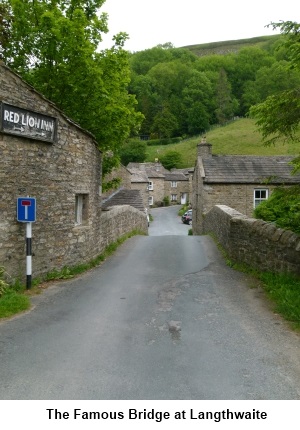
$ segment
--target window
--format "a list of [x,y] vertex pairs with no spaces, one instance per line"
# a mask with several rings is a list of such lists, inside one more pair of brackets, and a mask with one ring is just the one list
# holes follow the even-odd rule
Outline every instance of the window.
[[254,208],[255,208],[263,201],[267,200],[268,198],[268,189],[255,189],[254,192]]
[[171,181],[171,187],[177,187],[177,182],[175,181]]
[[153,182],[151,181],[149,181],[148,186],[148,190],[153,190]]
[[75,224],[77,225],[81,225],[85,223],[88,219],[88,194],[76,194],[75,197]]
[[177,194],[171,194],[171,201],[177,201]]
[[150,206],[154,205],[153,204],[153,196],[150,196],[148,200],[149,207]]

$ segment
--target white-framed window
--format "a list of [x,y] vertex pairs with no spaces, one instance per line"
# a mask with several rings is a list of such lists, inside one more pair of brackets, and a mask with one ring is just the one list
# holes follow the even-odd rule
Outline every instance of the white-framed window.
[[177,194],[171,194],[171,201],[177,201]]
[[153,190],[153,182],[151,181],[149,181],[148,186],[148,190],[151,190],[149,191]]
[[149,207],[150,206],[154,205],[153,204],[153,196],[150,196],[148,200]]
[[171,181],[171,186],[172,188],[177,187],[177,181]]
[[88,194],[76,194],[75,197],[75,224],[77,225],[81,225],[85,223],[88,219]]
[[269,191],[270,190],[266,189],[260,188],[262,189],[254,189],[254,208],[256,208],[261,202],[266,200],[268,199]]

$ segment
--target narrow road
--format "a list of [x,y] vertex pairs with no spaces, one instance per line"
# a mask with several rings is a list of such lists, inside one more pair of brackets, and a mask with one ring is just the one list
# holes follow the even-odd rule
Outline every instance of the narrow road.
[[300,340],[298,335],[290,331],[281,318],[273,313],[261,290],[250,279],[226,266],[214,242],[207,236],[188,236],[189,226],[182,224],[177,214],[178,207],[152,209],[154,220],[149,227],[149,236],[136,236],[127,241],[99,267],[73,280],[56,283],[32,299],[33,307],[30,312],[0,323],[0,399],[110,400],[114,399],[201,400],[300,399]]

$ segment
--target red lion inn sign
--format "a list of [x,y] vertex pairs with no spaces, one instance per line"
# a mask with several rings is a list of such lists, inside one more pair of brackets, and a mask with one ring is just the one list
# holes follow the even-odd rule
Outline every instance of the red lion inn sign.
[[57,119],[53,117],[48,116],[35,112],[27,110],[7,104],[2,102],[0,106],[1,111],[0,126],[0,131],[4,133],[20,136],[27,138],[45,141],[46,142],[53,143],[56,141]]

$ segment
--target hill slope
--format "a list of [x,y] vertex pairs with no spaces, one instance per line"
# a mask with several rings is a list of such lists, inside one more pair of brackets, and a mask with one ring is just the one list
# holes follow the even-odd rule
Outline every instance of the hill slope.
[[[300,152],[300,144],[278,144],[274,146],[265,146],[255,124],[255,120],[242,118],[222,127],[217,127],[206,133],[206,141],[213,145],[212,150],[213,154],[227,155],[282,155],[298,155]],[[167,151],[174,150],[181,154],[183,162],[181,168],[192,167],[195,165],[197,149],[197,144],[201,142],[201,136],[197,136],[192,138],[184,140],[179,143],[162,146],[147,146],[147,157],[145,161],[153,162],[155,158],[161,158]]]
[[274,35],[270,36],[263,36],[246,39],[233,40],[216,42],[194,45],[187,46],[181,47],[191,51],[198,56],[202,56],[215,54],[220,55],[224,55],[232,53],[237,52],[242,49],[248,47],[256,46],[262,48],[267,48],[269,45],[274,43],[282,35]]

